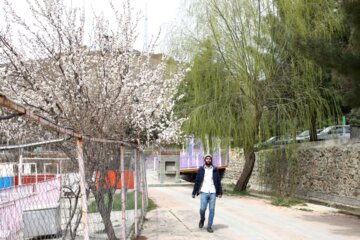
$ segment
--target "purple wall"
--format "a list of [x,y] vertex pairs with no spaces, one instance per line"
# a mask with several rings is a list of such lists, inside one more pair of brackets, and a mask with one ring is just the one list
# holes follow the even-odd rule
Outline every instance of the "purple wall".
[[[183,149],[176,150],[177,154],[180,150],[180,169],[191,169],[200,167],[204,164],[203,157],[205,156],[201,141],[193,138],[190,138],[188,141],[186,146],[183,146]],[[227,166],[230,154],[228,149],[219,149],[214,151],[212,155],[213,159],[213,166]],[[160,157],[155,155],[152,155],[145,157],[146,163],[146,168],[149,169],[157,170],[159,165],[159,161]],[[171,150],[174,151],[174,149]]]
[[[204,158],[204,152],[201,150],[193,150],[191,154],[187,152],[181,153],[180,156],[180,169],[194,168],[198,168],[204,164],[203,156]],[[228,153],[223,151],[217,151],[212,154],[213,160],[213,165],[216,166],[226,166],[228,162]]]

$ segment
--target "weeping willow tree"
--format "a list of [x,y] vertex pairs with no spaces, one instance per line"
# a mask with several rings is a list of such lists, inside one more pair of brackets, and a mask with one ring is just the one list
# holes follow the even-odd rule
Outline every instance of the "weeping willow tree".
[[[275,43],[283,43],[284,36],[286,40],[284,46],[288,56],[287,60],[296,65],[297,72],[301,73],[302,69],[310,64],[316,68],[314,72],[319,74],[309,76],[314,78],[314,87],[323,99],[330,99],[325,106],[327,111],[323,111],[320,107],[320,113],[318,106],[309,103],[307,111],[308,115],[305,125],[310,129],[310,141],[316,140],[317,136],[316,129],[326,123],[328,119],[332,124],[337,121],[340,114],[339,107],[340,100],[338,92],[339,86],[334,85],[330,68],[325,66],[317,61],[320,54],[323,58],[327,58],[328,54],[323,47],[328,48],[332,42],[338,41],[338,37],[343,35],[345,30],[342,24],[344,20],[339,1],[333,0],[318,1],[312,0],[299,0],[290,2],[283,0],[274,0],[277,11],[277,16],[271,16],[272,26],[275,33],[272,38]],[[307,75],[297,74],[298,76],[307,78]]]
[[204,144],[205,147],[213,148],[213,137],[217,137],[222,139],[223,145],[231,134],[239,132],[236,124],[228,127],[225,131],[219,124],[218,118],[222,118],[222,122],[232,123],[237,121],[236,106],[238,100],[236,95],[228,94],[233,86],[233,82],[229,81],[225,85],[223,79],[227,77],[228,73],[224,64],[216,50],[214,49],[210,40],[206,40],[199,44],[199,48],[201,48],[201,52],[194,57],[192,68],[186,75],[180,86],[179,94],[183,96],[176,106],[176,112],[182,116],[191,116],[189,120],[184,123],[184,129],[188,133],[193,134],[209,144]]
[[[275,1],[279,10],[282,15],[282,19],[286,26],[292,26],[294,38],[293,45],[305,56],[311,59],[328,70],[331,80],[338,83],[342,94],[342,105],[345,107],[360,107],[360,99],[357,94],[360,90],[360,1],[328,1],[317,2],[317,1],[307,1],[307,5],[301,7],[306,8],[309,13],[317,14],[319,12],[330,17],[326,22],[318,18],[313,19],[311,14],[307,15],[308,19],[304,18],[303,19],[294,21],[291,11],[287,11],[289,7],[293,11],[298,11],[294,6],[286,1]],[[302,31],[308,22],[312,24],[314,33],[310,35],[306,34]],[[319,35],[320,30],[331,29],[324,35]],[[331,13],[325,11],[335,11],[336,14]]]
[[[330,5],[319,6],[314,13],[307,5],[309,1],[301,0],[296,1],[244,0],[240,1],[222,0],[209,0],[191,4],[188,11],[195,20],[192,24],[200,31],[198,44],[192,44],[197,55],[193,59],[193,67],[187,75],[182,90],[186,96],[182,101],[179,108],[187,109],[189,118],[185,125],[187,131],[201,137],[218,137],[232,140],[233,145],[240,146],[244,149],[245,161],[244,167],[234,189],[240,191],[245,190],[252,173],[255,161],[255,155],[254,144],[265,139],[271,135],[294,134],[299,127],[309,127],[313,119],[326,119],[337,114],[338,104],[336,96],[331,92],[323,89],[324,70],[314,62],[293,48],[294,36],[293,31],[299,31],[303,37],[320,37],[326,39],[328,32],[337,28],[336,15]],[[318,28],[318,24],[327,21],[325,25]],[[312,1],[312,5],[317,5],[316,1]],[[194,42],[194,36],[188,40]],[[289,14],[294,18],[289,20]],[[200,40],[206,37],[206,41]]]

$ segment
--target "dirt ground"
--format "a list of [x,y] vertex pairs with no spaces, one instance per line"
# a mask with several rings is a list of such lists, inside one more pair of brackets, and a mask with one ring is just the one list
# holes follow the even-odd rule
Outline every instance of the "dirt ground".
[[360,239],[360,220],[358,217],[341,214],[332,208],[311,204],[303,208],[311,211],[306,211],[294,208],[279,207],[271,205],[269,200],[262,199],[251,197],[225,196],[221,199],[217,199],[215,216],[213,225],[214,233],[208,233],[206,230],[207,219],[203,229],[198,229],[199,215],[199,197],[191,199],[191,186],[187,187],[149,187],[149,196],[157,203],[158,208],[148,213],[147,218],[139,239],[159,240],[196,239],[211,239],[234,240],[249,239],[253,240],[260,239],[268,240],[275,239],[284,239],[299,240],[303,239],[330,240],[341,240]]

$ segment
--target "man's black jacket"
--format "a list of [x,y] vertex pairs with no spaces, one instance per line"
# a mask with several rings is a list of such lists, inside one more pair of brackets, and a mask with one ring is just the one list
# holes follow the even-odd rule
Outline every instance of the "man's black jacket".
[[[192,196],[199,195],[202,184],[204,179],[205,173],[204,165],[198,169],[194,186],[192,194]],[[222,190],[220,173],[218,169],[217,168],[213,166],[213,179],[216,191],[216,196],[221,195],[223,194]]]

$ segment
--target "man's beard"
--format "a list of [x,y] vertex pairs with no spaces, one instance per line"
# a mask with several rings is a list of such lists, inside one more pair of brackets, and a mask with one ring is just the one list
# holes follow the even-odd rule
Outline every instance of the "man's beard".
[[206,167],[207,166],[211,166],[212,164],[212,162],[208,163],[209,162],[205,162]]

